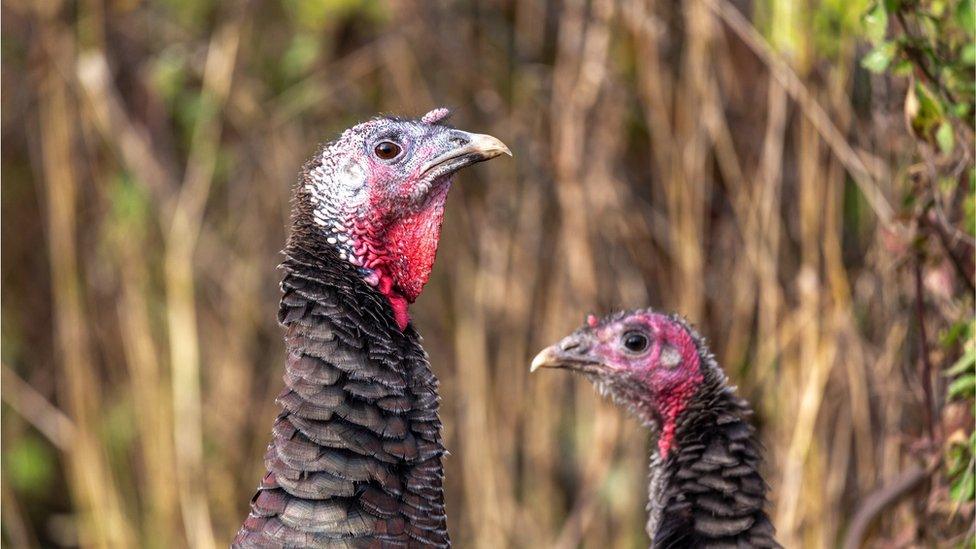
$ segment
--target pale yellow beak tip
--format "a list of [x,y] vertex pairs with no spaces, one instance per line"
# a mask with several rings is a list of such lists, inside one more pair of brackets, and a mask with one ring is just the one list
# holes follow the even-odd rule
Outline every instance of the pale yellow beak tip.
[[530,366],[530,374],[545,366],[549,362],[550,358],[550,349],[546,348],[535,356]]
[[511,150],[500,140],[493,136],[485,134],[471,134],[471,141],[469,146],[485,155],[488,159],[503,154],[513,157]]

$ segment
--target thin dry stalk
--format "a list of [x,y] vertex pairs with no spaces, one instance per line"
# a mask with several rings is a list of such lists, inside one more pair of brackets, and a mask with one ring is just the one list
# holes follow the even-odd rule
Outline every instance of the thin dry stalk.
[[147,505],[143,528],[148,537],[163,546],[174,544],[171,527],[175,522],[177,509],[176,492],[175,451],[172,438],[166,435],[172,432],[172,410],[167,380],[162,368],[159,347],[154,339],[147,299],[149,292],[147,284],[149,275],[139,251],[144,245],[144,235],[127,227],[125,235],[118,238],[118,264],[127,266],[121,273],[118,313],[126,364],[129,370],[132,397],[138,411],[136,418],[141,446],[142,472],[145,479],[144,495]]
[[768,81],[768,113],[762,152],[756,177],[758,184],[754,197],[753,222],[750,227],[757,256],[756,274],[758,287],[765,290],[759,292],[758,336],[760,341],[757,351],[756,360],[760,368],[765,369],[772,365],[780,351],[776,337],[765,337],[774,333],[780,321],[781,310],[783,303],[779,292],[770,290],[779,287],[778,272],[780,253],[780,236],[781,224],[779,216],[782,186],[782,158],[786,125],[787,104],[785,92],[771,76]]
[[864,163],[842,134],[831,121],[830,117],[787,63],[777,55],[762,36],[737,9],[724,0],[700,0],[727,23],[732,30],[746,44],[768,65],[772,74],[800,106],[802,111],[816,127],[839,160],[842,162],[853,178],[883,225],[891,225],[893,210],[884,193]]
[[6,388],[3,392],[3,400],[11,409],[34,427],[60,450],[65,452],[69,451],[76,435],[76,429],[71,419],[13,371],[5,364],[1,364],[0,369],[2,373],[2,385]]
[[99,129],[107,143],[115,147],[122,161],[138,180],[148,187],[155,201],[167,215],[171,210],[172,195],[177,184],[173,172],[161,163],[157,152],[153,148],[145,129],[137,125],[127,114],[117,91],[111,81],[110,71],[104,52],[96,50],[81,52],[77,61],[75,73],[95,125]]
[[31,529],[9,484],[5,482],[0,488],[0,502],[2,502],[2,520],[12,546],[20,548],[32,548],[40,546],[36,535]]
[[565,246],[566,271],[581,303],[592,303],[596,295],[596,276],[588,228],[587,209],[579,206],[585,203],[585,192],[583,188],[584,162],[588,157],[586,133],[586,120],[596,101],[604,79],[609,40],[609,21],[614,11],[614,4],[608,0],[598,0],[593,7],[595,18],[587,19],[582,1],[571,0],[561,21],[558,44],[560,49],[553,69],[553,100],[551,104],[552,131],[556,144],[553,150],[557,195],[563,217],[561,221],[562,241]]
[[243,18],[238,15],[215,32],[208,49],[202,96],[207,111],[198,119],[195,127],[184,181],[180,191],[166,238],[165,264],[167,295],[167,317],[171,363],[178,488],[183,519],[190,544],[199,548],[214,547],[214,539],[205,489],[200,381],[200,359],[194,279],[194,253],[204,210],[212,181],[221,132],[220,112],[229,91],[242,31]]
[[478,292],[474,286],[479,279],[469,261],[462,259],[459,265],[458,291],[456,297],[457,312],[456,341],[456,363],[464,365],[464,374],[458,377],[458,392],[466,397],[458,404],[461,423],[462,471],[464,482],[465,505],[472,510],[470,518],[478,517],[471,525],[474,546],[488,548],[507,545],[503,517],[502,487],[499,483],[500,449],[495,441],[493,415],[490,406],[490,386],[487,359],[486,329],[476,302],[472,304],[467,300],[476,299]]
[[560,532],[551,546],[555,549],[569,549],[578,547],[589,527],[596,517],[597,507],[601,504],[600,491],[613,464],[613,455],[622,425],[619,414],[614,410],[602,407],[597,409],[592,426],[593,430],[591,435],[592,445],[597,451],[588,453],[586,462],[582,469],[582,475],[575,504],[568,514]]
[[[45,75],[41,98],[44,102],[41,121],[49,246],[51,250],[51,277],[56,321],[57,353],[62,379],[59,389],[75,428],[72,447],[67,455],[70,474],[70,486],[79,515],[80,544],[98,547],[131,547],[133,542],[128,520],[122,510],[114,476],[97,434],[97,421],[101,396],[89,345],[88,323],[82,301],[81,279],[76,241],[78,184],[73,167],[72,134],[74,116],[66,85],[50,67]],[[50,51],[59,51],[57,37],[46,35]]]

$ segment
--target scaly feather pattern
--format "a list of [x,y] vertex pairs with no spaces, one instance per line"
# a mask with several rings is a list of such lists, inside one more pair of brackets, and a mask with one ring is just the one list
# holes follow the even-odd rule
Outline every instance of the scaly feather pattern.
[[760,473],[761,451],[754,429],[747,421],[752,412],[746,402],[735,395],[708,351],[701,346],[699,354],[707,364],[703,369],[705,377],[695,396],[678,420],[673,449],[662,462],[658,451],[652,455],[648,531],[656,548],[715,547],[779,547],[774,538],[774,529],[765,512],[767,486]]
[[442,491],[443,474],[441,461],[444,451],[440,436],[438,384],[413,325],[400,332],[388,303],[330,246],[310,248],[307,242],[298,246],[294,240],[286,251],[279,320],[285,329],[286,352],[285,387],[277,399],[282,411],[274,422],[273,438],[265,456],[266,474],[251,503],[251,511],[234,542],[234,547],[445,547],[449,545]]
[[653,431],[655,441],[650,461],[646,530],[655,549],[779,547],[774,537],[774,529],[765,511],[767,487],[760,473],[761,448],[748,418],[753,414],[746,401],[738,397],[700,335],[679,316],[660,314],[649,308],[617,313],[600,319],[590,314],[581,328],[536,355],[530,370],[557,368],[578,372],[594,383],[598,390],[636,415]]
[[468,133],[441,124],[450,112],[440,107],[415,120],[380,116],[347,129],[335,141],[323,145],[305,164],[293,195],[292,228],[285,251],[283,291],[278,317],[285,330],[285,387],[276,401],[283,408],[274,423],[272,440],[265,456],[266,474],[251,502],[250,513],[235,538],[234,547],[449,547],[443,499],[438,384],[408,314],[408,305],[417,298],[428,279],[436,253],[446,198],[457,170],[511,152],[500,140],[488,135]]

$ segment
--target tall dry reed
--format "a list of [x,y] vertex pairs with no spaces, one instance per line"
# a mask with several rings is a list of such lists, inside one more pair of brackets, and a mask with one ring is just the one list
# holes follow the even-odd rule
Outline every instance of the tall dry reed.
[[[458,124],[500,136],[516,153],[514,162],[493,163],[464,173],[453,192],[435,275],[413,313],[442,384],[450,529],[458,547],[640,547],[648,543],[643,531],[647,441],[643,429],[568,376],[526,374],[529,357],[592,312],[648,305],[681,312],[707,334],[719,359],[757,409],[780,540],[788,547],[835,547],[869,494],[917,467],[925,419],[910,261],[895,214],[905,190],[910,138],[900,134],[902,84],[862,73],[854,7],[829,3],[608,0],[438,2],[136,3],[127,2],[33,3],[12,0],[4,4],[3,191],[3,537],[11,546],[208,547],[227,544],[240,522],[260,472],[281,375],[282,347],[275,319],[279,255],[287,227],[289,187],[316,143],[376,111],[418,114],[438,104],[452,106]],[[940,543],[959,532],[960,511],[938,506],[940,483],[928,484],[891,503],[870,532],[874,543]],[[948,326],[949,311],[973,306],[942,260],[934,256],[923,265],[930,339]],[[833,14],[836,26],[811,24]]]

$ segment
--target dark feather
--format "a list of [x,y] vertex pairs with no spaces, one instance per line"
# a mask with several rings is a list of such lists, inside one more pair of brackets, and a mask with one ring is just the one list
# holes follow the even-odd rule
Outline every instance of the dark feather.
[[716,374],[718,366],[711,363],[712,375],[706,379],[689,408],[680,418],[675,437],[674,450],[664,463],[664,479],[655,497],[660,499],[661,514],[654,526],[652,547],[657,548],[728,547],[779,547],[774,538],[774,532],[765,512],[767,486],[758,472],[759,452],[754,429],[743,419],[749,415],[746,403],[735,396],[724,384],[724,377]]
[[396,547],[449,545],[443,504],[440,426],[436,380],[412,325],[401,333],[385,300],[363,282],[356,271],[330,248],[310,250],[309,242],[286,250],[284,290],[279,317],[286,329],[285,388],[276,400],[283,409],[273,426],[273,440],[264,459],[268,471],[252,501],[251,511],[234,540],[234,547]]

